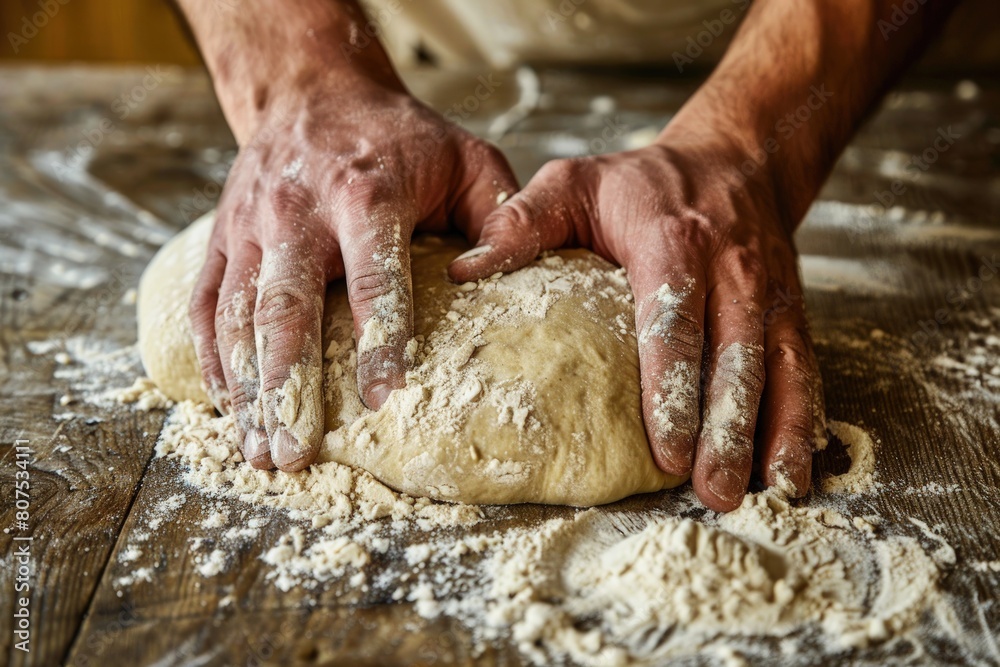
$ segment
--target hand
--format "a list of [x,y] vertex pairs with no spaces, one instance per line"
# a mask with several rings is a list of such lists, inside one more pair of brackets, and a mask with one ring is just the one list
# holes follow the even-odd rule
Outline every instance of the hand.
[[626,153],[550,162],[516,195],[489,216],[479,246],[490,250],[452,263],[449,274],[456,281],[472,280],[518,267],[532,260],[540,251],[570,245],[585,246],[626,268],[635,299],[644,420],[653,456],[660,469],[677,476],[692,473],[693,488],[705,505],[721,512],[738,507],[748,487],[754,456],[754,435],[758,432],[758,459],[764,484],[783,486],[788,493],[802,496],[810,486],[812,446],[823,438],[824,418],[820,378],[807,327],[789,220],[767,179],[755,178],[743,183],[740,167],[747,155],[719,134],[703,132],[704,140],[669,126],[656,145]]
[[190,313],[203,377],[218,408],[234,410],[245,457],[256,468],[302,469],[315,459],[323,434],[321,322],[326,284],[346,276],[358,347],[358,386],[365,405],[377,410],[392,390],[404,386],[404,347],[413,335],[409,240],[415,228],[442,231],[452,223],[474,242],[479,238],[486,217],[518,184],[498,150],[451,124],[407,94],[402,85],[383,70],[377,78],[341,72],[335,77],[312,79],[301,90],[283,91],[281,105],[261,118],[242,146],[219,203],[208,256],[191,301]]

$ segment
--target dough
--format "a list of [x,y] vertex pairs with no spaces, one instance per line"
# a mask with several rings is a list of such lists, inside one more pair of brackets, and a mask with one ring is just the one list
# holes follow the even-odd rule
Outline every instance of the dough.
[[[357,396],[354,328],[342,280],[328,290],[324,323],[324,376],[326,437],[318,461],[334,461],[366,469],[385,484],[410,495],[477,504],[529,502],[589,506],[678,485],[685,480],[659,471],[651,457],[641,416],[634,311],[625,274],[588,251],[571,250],[550,254],[517,272],[459,286],[447,281],[446,266],[468,247],[459,238],[417,237],[411,245],[416,335],[407,348],[412,364],[405,388],[395,391],[379,412],[368,411]],[[171,399],[206,402],[187,315],[189,297],[204,258],[212,223],[210,213],[163,247],[143,274],[138,297],[140,351],[147,373]]]

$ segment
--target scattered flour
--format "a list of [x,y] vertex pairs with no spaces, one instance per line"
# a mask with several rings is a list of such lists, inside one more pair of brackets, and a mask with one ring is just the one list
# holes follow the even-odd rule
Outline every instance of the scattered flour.
[[877,487],[875,464],[875,455],[876,443],[868,433],[856,426],[842,422],[830,420],[826,426],[831,434],[839,439],[847,448],[851,463],[849,470],[843,474],[826,478],[822,482],[823,491],[829,493],[852,493],[857,494],[872,490]]
[[[348,604],[369,593],[381,599],[408,600],[423,618],[449,617],[465,624],[482,649],[494,642],[513,642],[527,660],[540,666],[568,661],[585,666],[661,664],[667,660],[714,656],[727,663],[753,662],[753,643],[779,642],[786,655],[820,648],[831,659],[851,649],[904,639],[930,614],[936,614],[947,604],[937,589],[943,572],[957,562],[954,550],[934,529],[914,518],[906,535],[889,529],[877,514],[852,514],[843,498],[880,489],[875,473],[875,440],[861,429],[842,422],[829,422],[830,433],[846,444],[852,465],[846,474],[822,480],[823,493],[804,503],[787,501],[778,489],[746,496],[740,509],[725,515],[696,511],[629,510],[627,504],[582,511],[565,510],[512,525],[505,514],[467,505],[440,503],[395,492],[362,470],[327,461],[296,474],[255,470],[245,464],[232,437],[232,417],[215,417],[211,409],[184,401],[173,408],[156,451],[178,462],[187,481],[209,500],[202,528],[222,538],[195,538],[190,546],[199,575],[214,578],[233,566],[238,545],[262,544],[261,560],[270,568],[266,577],[282,590],[328,591],[325,582],[342,581],[339,599]],[[532,387],[512,385],[485,398],[505,407],[502,418],[531,429]],[[450,397],[484,398],[467,371],[474,368],[475,346],[455,352],[449,368]],[[143,563],[145,536],[134,534],[121,559],[136,569],[118,585],[150,580],[154,571]],[[525,299],[514,315],[543,314],[559,293],[558,285]],[[466,301],[497,288],[496,281],[482,281],[458,293],[450,307],[457,321]],[[517,462],[491,459],[484,464],[498,483],[524,473]],[[153,531],[187,499],[177,494],[158,504],[148,524]],[[426,339],[411,345],[407,352],[416,364],[440,342]],[[737,372],[751,351],[734,349],[725,360]],[[254,516],[224,510],[220,500],[244,502]],[[325,354],[328,361],[349,353],[350,336]],[[1000,570],[994,560],[972,564],[980,573]],[[340,409],[344,414],[359,409],[346,394]],[[336,364],[327,364],[327,385],[338,380]],[[951,492],[951,487],[930,484],[927,493]],[[661,403],[673,402],[671,388],[662,387]],[[498,312],[486,326],[513,315]],[[625,335],[633,335],[628,323],[618,323]]]
[[[913,536],[883,534],[878,516],[853,516],[837,501],[837,493],[859,493],[872,473],[867,456],[874,451],[872,439],[859,429],[834,421],[831,431],[851,448],[853,470],[808,504],[791,503],[777,489],[747,496],[740,508],[730,514],[670,514],[603,507],[510,526],[501,516],[477,507],[412,498],[387,488],[366,472],[328,461],[296,474],[255,470],[244,464],[231,435],[231,417],[216,417],[208,408],[184,401],[170,414],[157,453],[180,462],[186,478],[204,497],[235,499],[269,512],[248,517],[231,516],[209,502],[203,527],[233,526],[208,554],[195,542],[197,570],[204,577],[218,576],[231,562],[237,536],[259,542],[261,529],[285,513],[287,530],[261,552],[269,580],[280,589],[326,590],[323,583],[339,580],[344,604],[358,601],[367,593],[412,602],[415,612],[425,618],[452,617],[466,625],[481,650],[495,642],[513,642],[527,661],[542,666],[566,661],[586,666],[649,664],[698,655],[748,655],[747,638],[780,641],[795,652],[820,643],[828,655],[906,637],[925,614],[945,604],[936,586],[943,568],[955,562],[942,539],[915,522],[920,538],[935,541],[930,555]],[[177,494],[157,504],[156,517],[177,509],[186,498]],[[140,567],[131,577],[136,582],[152,574]]]
[[197,570],[202,577],[211,577],[217,575],[225,569],[227,554],[224,550],[216,549],[200,560]]
[[[775,491],[748,496],[738,510],[706,522],[652,514],[585,510],[568,519],[552,519],[532,528],[493,533],[474,575],[460,578],[469,591],[434,574],[419,574],[407,598],[418,601],[417,612],[430,619],[444,614],[464,620],[483,644],[509,635],[532,664],[545,665],[567,661],[587,666],[657,664],[667,659],[693,656],[736,637],[783,638],[799,643],[822,635],[833,653],[882,641],[912,629],[924,611],[938,603],[938,569],[913,538],[896,536],[876,541],[831,507],[794,507]],[[461,571],[464,550],[441,546],[434,553],[440,558],[435,573]],[[408,561],[423,563],[427,550],[422,551]]]
[[140,410],[165,409],[172,407],[174,402],[168,398],[160,391],[152,380],[146,377],[138,377],[130,387],[120,390],[112,390],[112,395],[117,402],[123,404],[135,404],[136,408]]
[[986,573],[987,572],[1000,572],[1000,560],[993,560],[991,561],[976,561],[971,564],[973,569],[978,572]]

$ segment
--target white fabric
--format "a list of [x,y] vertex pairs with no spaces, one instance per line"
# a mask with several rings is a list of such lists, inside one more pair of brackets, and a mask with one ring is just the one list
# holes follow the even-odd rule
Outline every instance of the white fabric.
[[399,65],[413,64],[418,43],[443,66],[484,64],[503,70],[524,63],[597,64],[675,64],[676,54],[693,59],[698,66],[708,67],[717,61],[749,6],[749,0],[489,0],[369,0],[365,3],[370,32],[376,33]]

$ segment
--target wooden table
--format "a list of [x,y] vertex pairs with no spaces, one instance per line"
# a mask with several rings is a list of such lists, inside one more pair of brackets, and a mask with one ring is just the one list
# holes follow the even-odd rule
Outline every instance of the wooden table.
[[[213,204],[235,146],[202,74],[178,69],[0,69],[0,367],[1,371],[0,486],[4,495],[0,539],[0,656],[11,665],[93,664],[180,665],[252,664],[401,665],[471,662],[469,634],[457,621],[425,621],[378,589],[343,604],[343,581],[310,593],[295,588],[285,594],[264,580],[259,542],[241,547],[238,566],[208,580],[196,574],[185,544],[209,511],[196,493],[184,487],[175,464],[152,454],[164,413],[82,399],[62,406],[62,396],[86,398],[99,389],[128,386],[141,371],[135,349],[135,313],[129,297],[145,264],[161,243]],[[941,584],[955,603],[961,625],[988,664],[1000,664],[1000,573],[980,564],[1000,558],[1000,348],[990,335],[1000,333],[1000,279],[991,258],[1000,252],[1000,84],[991,80],[955,88],[955,80],[907,81],[852,143],[798,236],[830,417],[866,427],[881,441],[877,467],[885,489],[851,501],[886,516],[894,530],[921,537],[911,518],[923,521],[958,551]],[[476,76],[411,75],[413,90],[440,109],[465,108],[468,128],[497,140],[524,181],[548,158],[626,148],[667,120],[694,88],[694,83],[643,77],[526,71],[500,74],[493,94],[469,103]],[[115,580],[131,572],[118,558],[125,542],[144,528],[155,505],[176,492],[188,497],[179,514],[148,539],[156,577],[133,585],[119,598]],[[30,543],[31,653],[14,649],[15,551]],[[18,526],[15,501],[16,440],[30,448],[30,500],[26,527]],[[527,521],[573,510],[527,506],[485,510],[489,521]],[[919,170],[905,168],[911,156],[924,154],[949,127],[956,139]],[[624,500],[622,506],[680,508],[677,491]],[[909,661],[959,664],[959,654],[946,642]],[[479,664],[521,664],[516,650],[499,644],[477,659]],[[844,453],[833,447],[817,459],[817,475],[844,466]],[[846,657],[855,664],[883,664],[888,658],[875,649]],[[261,544],[282,534],[280,519],[263,528]],[[889,208],[874,206],[896,185]]]

